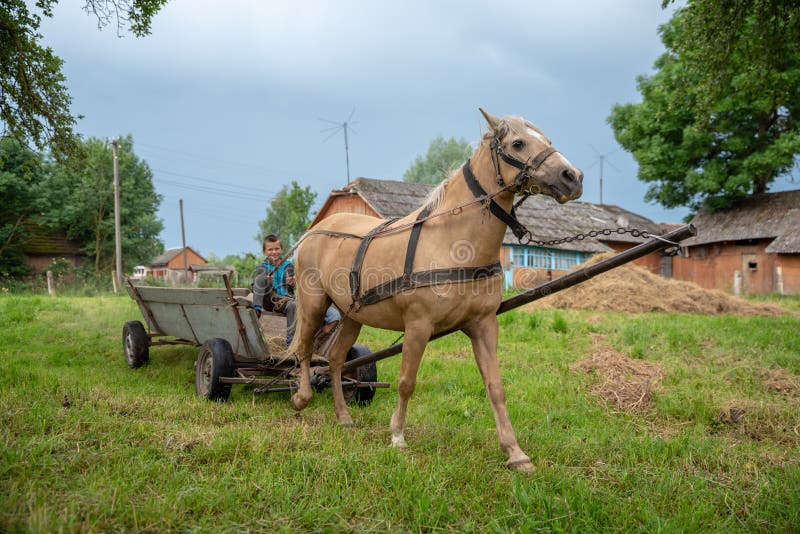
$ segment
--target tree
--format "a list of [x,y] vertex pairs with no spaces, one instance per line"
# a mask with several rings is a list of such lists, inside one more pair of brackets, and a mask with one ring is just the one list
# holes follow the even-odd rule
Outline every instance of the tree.
[[418,183],[437,184],[447,178],[450,172],[463,164],[472,153],[472,149],[468,142],[462,138],[458,140],[452,137],[446,140],[440,136],[432,140],[425,157],[418,156],[404,174],[403,179],[408,182]]
[[[756,0],[707,0],[690,2],[688,7],[677,11],[671,20],[659,29],[667,51],[655,62],[656,74],[638,77],[638,88],[643,97],[640,104],[615,105],[608,120],[619,143],[634,156],[639,165],[638,179],[652,183],[644,197],[668,207],[688,206],[694,209],[704,206],[714,209],[727,206],[737,199],[766,191],[774,180],[791,169],[800,150],[800,46],[798,38],[780,44],[780,56],[753,61],[754,50],[762,50],[764,40],[771,30],[764,25],[769,18],[762,12],[743,13],[735,16],[740,32],[724,29],[722,19],[716,19],[709,32],[733,33],[736,37],[719,37],[729,49],[710,53],[714,37],[697,37],[703,16],[697,15],[724,4],[755,7],[774,3]],[[797,21],[799,7],[794,1],[791,19]],[[792,33],[776,20],[775,24],[785,34]],[[711,61],[706,63],[706,54],[711,54]]]
[[[87,254],[93,258],[95,273],[113,267],[115,250],[114,241],[113,158],[112,148],[105,141],[91,137],[81,146],[86,158],[72,158],[63,162],[53,162],[50,175],[44,187],[48,210],[42,218],[52,227],[65,232],[68,238],[79,243]],[[152,181],[152,173],[148,165],[133,153],[133,138],[129,135],[120,140],[118,159],[120,183],[120,212],[122,257],[124,268],[129,269],[138,264],[147,263],[155,256],[163,252],[163,243],[157,238],[164,225],[156,216],[162,197],[156,193]]]
[[43,207],[40,188],[44,177],[42,157],[13,139],[5,138],[0,140],[0,196],[3,200],[3,208],[0,212],[0,276],[19,276],[27,273],[23,249],[27,237],[28,223],[37,216]]
[[[2,136],[10,135],[21,141],[32,143],[41,151],[48,145],[55,154],[71,153],[77,146],[73,130],[75,120],[70,111],[71,100],[66,87],[66,79],[61,70],[62,62],[49,47],[39,45],[42,36],[39,31],[42,16],[52,17],[52,10],[59,0],[39,0],[33,5],[25,0],[4,0],[0,5],[0,119],[3,123]],[[149,34],[152,18],[168,0],[86,0],[82,9],[96,17],[101,28],[115,21],[118,35],[127,27],[137,37]]]
[[[800,3],[796,0],[693,0],[682,10],[683,26],[682,39],[674,44],[685,60],[695,63],[700,72],[700,83],[705,93],[718,97],[718,90],[728,84],[738,73],[738,66],[743,63],[767,78],[763,80],[763,89],[776,90],[769,81],[775,74],[785,70],[800,41]],[[663,8],[676,0],[661,0]],[[779,84],[781,92],[787,87],[783,84]],[[731,60],[738,55],[739,61]],[[711,101],[702,101],[705,105]]]
[[293,245],[306,230],[311,221],[310,210],[317,196],[308,186],[302,189],[296,181],[292,181],[290,186],[284,185],[273,199],[266,211],[266,217],[258,223],[260,234],[254,237],[260,244],[264,236],[274,234],[280,237],[285,249]]

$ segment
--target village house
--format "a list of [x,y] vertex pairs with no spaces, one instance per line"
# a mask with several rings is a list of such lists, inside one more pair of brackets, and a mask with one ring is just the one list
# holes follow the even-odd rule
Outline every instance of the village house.
[[[643,237],[614,231],[611,235],[580,239],[567,243],[547,246],[521,245],[509,229],[502,244],[500,260],[504,271],[505,285],[521,288],[533,287],[563,274],[598,253],[622,251],[645,241]],[[549,241],[585,233],[591,230],[613,229],[637,230],[659,235],[664,232],[662,226],[641,216],[618,207],[581,202],[571,202],[561,205],[549,197],[541,195],[530,197],[517,211],[517,217],[533,234],[534,240]],[[364,214],[381,218],[402,217],[420,207],[434,186],[430,185],[398,181],[358,178],[341,189],[332,191],[312,222],[311,227],[332,214],[341,212]],[[635,261],[654,272],[670,276],[672,257],[652,254]]]
[[[196,281],[196,274],[202,266],[207,265],[207,260],[190,247],[186,247],[186,255],[183,254],[185,248],[179,247],[168,249],[162,254],[153,259],[144,272],[149,276],[166,281],[173,284],[182,283],[192,283]],[[186,273],[188,270],[188,280]]]
[[698,230],[698,235],[683,242],[681,257],[674,259],[674,277],[693,282],[705,288],[718,289],[739,294],[800,294],[800,189],[759,195],[740,201],[730,208],[715,212],[701,211],[691,221]]

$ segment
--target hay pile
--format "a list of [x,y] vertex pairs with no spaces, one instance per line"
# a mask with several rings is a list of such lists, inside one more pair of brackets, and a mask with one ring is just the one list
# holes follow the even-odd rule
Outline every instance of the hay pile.
[[657,387],[663,373],[661,366],[655,363],[641,360],[634,360],[618,352],[605,342],[607,336],[600,334],[590,334],[593,339],[593,350],[590,358],[574,363],[571,367],[572,372],[596,373],[599,377],[600,382],[591,387],[591,391],[618,409],[627,412],[643,412],[647,410],[653,392]]
[[[525,307],[528,311],[538,308],[590,309],[602,311],[638,313],[653,312],[705,314],[764,315],[783,315],[787,310],[775,305],[751,303],[718,290],[707,290],[693,283],[665,278],[652,273],[646,269],[629,263],[601,274],[587,281],[534,302]],[[611,254],[603,254],[591,259],[592,264],[607,258]]]

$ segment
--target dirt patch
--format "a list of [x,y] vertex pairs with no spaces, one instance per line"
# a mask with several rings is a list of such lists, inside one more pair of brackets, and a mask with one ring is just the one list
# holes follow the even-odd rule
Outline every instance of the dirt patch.
[[580,371],[588,373],[594,372],[601,378],[601,382],[591,387],[591,391],[607,401],[618,409],[629,412],[642,412],[646,410],[660,379],[663,375],[663,371],[660,365],[650,362],[632,359],[617,351],[605,342],[606,336],[599,334],[590,334],[593,339],[593,349],[590,358],[574,363],[570,368],[575,372]]
[[711,434],[725,434],[757,441],[768,439],[781,444],[796,447],[800,444],[800,422],[795,415],[797,411],[782,409],[773,405],[758,403],[749,400],[739,399],[721,410],[711,422],[710,427]]
[[763,371],[760,375],[763,384],[767,390],[774,392],[779,393],[791,398],[800,398],[800,379],[785,369],[779,368],[768,370]]
[[[784,314],[788,311],[778,305],[752,303],[717,290],[708,290],[689,282],[664,278],[636,265],[626,264],[582,283],[529,304],[523,309],[550,308],[587,309],[602,311],[638,313],[653,312],[702,314],[767,315],[773,316]],[[596,263],[612,255],[608,253],[593,257],[590,263]]]

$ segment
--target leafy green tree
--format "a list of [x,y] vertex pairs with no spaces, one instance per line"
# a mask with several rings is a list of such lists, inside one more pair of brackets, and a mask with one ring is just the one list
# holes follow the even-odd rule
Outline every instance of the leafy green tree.
[[[0,4],[0,118],[3,124],[2,136],[10,135],[22,141],[31,142],[40,150],[49,145],[55,154],[71,153],[77,146],[73,129],[75,120],[70,111],[71,100],[66,87],[66,79],[62,72],[62,60],[56,56],[50,48],[41,46],[42,36],[39,32],[42,16],[51,17],[58,0],[39,0],[34,3],[24,0],[3,0]],[[168,0],[85,0],[83,9],[97,18],[99,28],[115,23],[119,35],[127,27],[136,36],[149,35],[152,18]]]
[[292,181],[290,186],[284,185],[272,200],[266,211],[266,217],[259,222],[259,234],[254,237],[261,244],[263,237],[270,234],[274,234],[280,237],[285,249],[293,245],[306,230],[311,221],[310,210],[317,196],[316,192],[312,192],[309,185],[302,189],[296,181]]
[[463,139],[450,138],[446,140],[440,136],[432,140],[425,157],[418,156],[404,174],[403,179],[408,182],[418,183],[437,184],[447,178],[450,172],[463,164],[472,153],[472,149],[469,143]]
[[[83,144],[82,150],[86,157],[53,163],[51,174],[45,186],[48,208],[44,218],[49,225],[65,232],[68,238],[81,244],[84,251],[94,259],[95,273],[113,267],[115,254],[114,235],[113,157],[111,145],[97,138],[91,138]],[[152,183],[152,173],[148,165],[133,153],[133,138],[129,135],[120,140],[118,160],[120,183],[120,215],[123,265],[126,270],[138,264],[147,263],[155,256],[163,252],[163,243],[157,238],[164,225],[156,216],[161,200]]]
[[[702,206],[717,208],[728,206],[736,199],[764,192],[775,179],[791,170],[800,149],[800,38],[780,44],[780,56],[753,62],[753,55],[763,48],[763,39],[771,30],[763,25],[771,19],[761,12],[741,13],[734,18],[740,31],[732,38],[724,38],[726,51],[718,51],[708,63],[705,56],[714,43],[698,36],[701,20],[697,15],[729,3],[752,8],[773,3],[754,0],[706,0],[690,2],[687,8],[678,10],[670,21],[659,29],[667,51],[655,62],[656,74],[638,77],[638,88],[642,96],[642,103],[615,105],[608,119],[620,144],[633,154],[639,165],[638,179],[651,184],[645,197],[668,207],[686,206],[696,209]],[[722,18],[708,31],[725,33]],[[797,21],[797,2],[791,2],[793,9],[790,20]],[[791,33],[781,22],[772,21],[786,35]],[[794,32],[800,31],[795,23]]]
[[[791,65],[800,37],[800,3],[796,0],[690,0],[681,13],[683,30],[681,40],[673,44],[685,60],[699,66],[700,82],[704,93],[714,96],[736,77],[742,64],[759,73],[762,90],[782,92],[789,88],[784,80],[776,80],[776,75],[786,70]],[[662,0],[663,8],[676,0]],[[703,99],[702,104],[709,104],[713,101]]]
[[41,156],[11,138],[2,138],[0,142],[0,196],[3,200],[3,208],[0,212],[0,276],[6,277],[24,275],[27,271],[23,249],[27,236],[28,222],[37,217],[43,206],[41,191],[41,185],[44,178],[43,164]]

